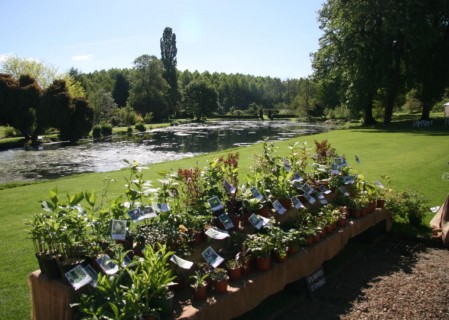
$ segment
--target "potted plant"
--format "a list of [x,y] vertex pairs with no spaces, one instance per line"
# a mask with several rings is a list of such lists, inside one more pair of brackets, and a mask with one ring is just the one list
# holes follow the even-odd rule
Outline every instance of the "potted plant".
[[228,284],[229,277],[227,272],[226,269],[217,267],[218,268],[213,269],[209,275],[211,280],[212,280],[215,291],[221,293],[226,293]]
[[292,255],[298,252],[301,245],[304,245],[306,242],[304,238],[299,230],[295,228],[291,228],[287,231],[286,235],[288,248],[288,254]]
[[194,275],[191,276],[192,282],[191,286],[193,298],[195,300],[202,300],[206,299],[207,295],[207,289],[208,285],[206,280],[209,276],[209,274],[204,272],[200,270],[197,270]]
[[25,224],[29,227],[28,233],[33,243],[36,257],[42,274],[45,274],[47,278],[52,279],[60,278],[61,274],[57,261],[58,253],[57,249],[58,245],[56,239],[52,236],[57,225],[54,216],[48,213],[44,213],[35,213],[32,219]]
[[241,262],[236,259],[228,259],[225,264],[230,280],[237,280],[241,278]]
[[268,229],[268,234],[267,234],[273,247],[273,252],[277,261],[280,262],[284,262],[287,260],[288,254],[287,256],[288,250],[288,242],[289,240],[287,232],[286,232],[279,227],[277,226],[270,226]]
[[271,254],[274,246],[271,241],[270,237],[265,234],[258,233],[256,234],[250,234],[246,240],[245,244],[249,251],[250,251],[256,262],[256,269],[263,271],[270,269],[271,259]]

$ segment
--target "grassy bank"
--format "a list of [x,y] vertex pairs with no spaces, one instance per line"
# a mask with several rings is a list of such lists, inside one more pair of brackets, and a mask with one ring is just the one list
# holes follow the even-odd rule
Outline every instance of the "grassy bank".
[[[417,190],[429,199],[429,207],[441,204],[449,192],[449,181],[443,181],[441,177],[443,172],[449,172],[449,156],[447,152],[449,148],[449,127],[417,128],[407,125],[385,129],[381,127],[370,129],[351,129],[334,131],[313,136],[302,137],[276,143],[280,153],[287,153],[289,145],[295,141],[307,141],[312,148],[313,141],[327,139],[338,153],[345,155],[352,166],[361,172],[368,180],[381,180],[382,175],[391,176],[391,187],[397,190]],[[0,214],[2,221],[0,228],[0,252],[3,260],[0,266],[0,319],[29,319],[31,305],[27,283],[27,275],[38,267],[33,252],[31,241],[26,238],[24,220],[30,217],[33,212],[39,210],[39,201],[47,198],[48,190],[58,188],[60,194],[71,193],[87,190],[101,193],[104,178],[108,177],[116,180],[110,187],[107,197],[113,199],[124,190],[124,177],[128,175],[127,170],[118,172],[79,175],[41,183],[0,190]],[[145,172],[146,179],[156,180],[159,176],[159,172],[168,171],[180,168],[186,168],[196,165],[203,167],[207,160],[228,152],[221,152],[183,160],[151,165]],[[253,155],[262,151],[260,145],[232,149],[240,152],[241,177],[243,181],[253,161]],[[353,160],[356,154],[361,160],[360,165]],[[429,210],[427,221],[432,217]]]

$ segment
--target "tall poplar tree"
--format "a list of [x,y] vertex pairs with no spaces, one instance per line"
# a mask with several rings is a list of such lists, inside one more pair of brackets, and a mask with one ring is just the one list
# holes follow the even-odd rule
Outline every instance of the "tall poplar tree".
[[164,71],[163,76],[169,86],[168,97],[169,112],[170,116],[175,116],[178,108],[178,103],[180,99],[178,88],[177,75],[177,60],[176,35],[172,31],[171,27],[165,27],[162,38],[160,39],[161,55],[161,60],[164,66]]

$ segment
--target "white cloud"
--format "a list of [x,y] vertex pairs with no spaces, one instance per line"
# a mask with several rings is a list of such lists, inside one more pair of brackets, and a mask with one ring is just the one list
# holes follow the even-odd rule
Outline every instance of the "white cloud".
[[86,61],[93,60],[93,55],[91,54],[86,54],[84,55],[80,55],[72,56],[71,60],[74,61]]

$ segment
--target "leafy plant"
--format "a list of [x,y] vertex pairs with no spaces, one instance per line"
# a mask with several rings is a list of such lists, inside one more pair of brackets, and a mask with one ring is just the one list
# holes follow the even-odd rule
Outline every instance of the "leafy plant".
[[271,238],[268,235],[260,233],[256,233],[258,234],[249,234],[245,242],[245,245],[254,257],[266,257],[270,256],[273,249],[274,249],[274,245]]
[[207,282],[206,281],[209,276],[209,273],[204,272],[200,270],[196,270],[194,274],[195,275],[190,276],[190,279],[192,279],[192,285],[195,289],[196,288],[204,286],[207,286]]

